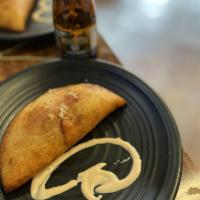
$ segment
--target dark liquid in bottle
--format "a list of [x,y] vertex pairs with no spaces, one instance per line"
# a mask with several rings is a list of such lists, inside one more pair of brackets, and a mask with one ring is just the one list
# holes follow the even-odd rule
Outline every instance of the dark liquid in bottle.
[[73,3],[75,1],[68,1],[72,3],[67,4],[66,2],[59,6],[55,4],[56,0],[54,0],[54,23],[56,35],[57,44],[61,51],[63,57],[78,58],[96,57],[97,43],[97,36],[96,21],[94,7],[91,1],[80,1],[77,1],[81,3]]

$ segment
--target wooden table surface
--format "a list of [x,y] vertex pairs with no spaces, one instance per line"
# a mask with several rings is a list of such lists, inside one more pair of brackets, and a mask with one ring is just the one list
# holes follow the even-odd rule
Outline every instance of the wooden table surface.
[[[16,50],[15,50],[10,54],[6,56],[1,57],[1,50],[18,45],[19,43],[15,43],[1,42],[0,40],[0,81],[2,81],[8,78],[18,72],[29,67],[30,66],[34,64],[40,63],[45,61],[45,62],[51,59],[59,57],[59,56],[56,51],[56,47],[55,43],[54,38],[52,35],[48,35],[50,36],[43,37],[40,39],[38,39],[31,41],[20,42],[20,47],[16,47]],[[120,63],[116,56],[113,54],[111,50],[105,42],[103,38],[99,35],[99,41],[98,56],[96,56],[100,59],[108,60],[108,61],[116,63]],[[17,56],[21,56],[22,55],[24,56],[21,58]],[[16,59],[20,59],[17,62]],[[31,58],[29,57],[31,54]]]
[[[50,59],[58,57],[56,50],[54,39],[52,35],[37,39],[37,42],[33,41],[27,41],[22,44],[20,48],[17,47],[16,50],[11,52],[4,56],[0,56],[0,81],[5,80],[11,76],[29,67],[34,64],[39,63],[50,60]],[[180,189],[178,193],[177,200],[184,200],[184,197],[187,191],[188,192],[186,200],[189,200],[195,192],[200,192],[198,188],[194,187],[194,183],[190,181],[193,180],[198,170],[195,167],[193,163],[190,158],[185,151],[183,154],[183,172],[181,184]],[[101,59],[118,64],[120,64],[120,62],[113,52],[101,36],[99,36],[99,43],[98,54],[97,59]],[[12,47],[16,45],[16,43],[12,43],[0,42],[0,50],[6,49]]]

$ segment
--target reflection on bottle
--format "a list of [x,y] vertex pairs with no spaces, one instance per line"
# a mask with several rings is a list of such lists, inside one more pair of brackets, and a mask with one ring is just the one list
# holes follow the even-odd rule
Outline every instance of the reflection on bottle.
[[97,37],[96,18],[94,4],[95,3],[91,0],[55,0],[53,2],[53,8],[54,22],[56,39],[57,45],[59,48],[63,57],[68,58],[84,58],[95,57],[97,50]]

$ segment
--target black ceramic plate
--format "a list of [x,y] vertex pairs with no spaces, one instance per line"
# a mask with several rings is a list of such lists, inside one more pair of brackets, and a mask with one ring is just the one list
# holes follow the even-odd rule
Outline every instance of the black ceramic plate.
[[[27,21],[27,26],[25,31],[20,33],[15,32],[5,31],[0,29],[0,40],[11,41],[21,40],[33,38],[37,37],[42,36],[53,33],[54,29],[52,24],[48,24],[40,23],[33,21],[30,15],[28,22]],[[34,7],[33,12],[36,8],[37,9],[37,3]]]
[[[176,193],[179,183],[181,171],[181,144],[177,128],[172,116],[163,101],[143,82],[133,75],[119,68],[107,63],[90,61],[69,61],[55,61],[33,67],[17,75],[5,82],[0,87],[0,134],[3,135],[7,126],[15,115],[21,109],[28,103],[49,89],[74,83],[87,82],[99,84],[123,96],[128,102],[127,106],[116,111],[109,116],[98,125],[83,141],[93,138],[116,137],[120,137],[134,145],[140,154],[142,159],[142,172],[138,180],[132,185],[126,189],[116,193],[105,195],[103,199],[108,200],[171,200],[175,198]],[[71,179],[76,178],[78,173],[95,164],[102,161],[108,163],[107,169],[114,172],[121,178],[125,177],[129,171],[131,166],[131,160],[123,164],[114,165],[113,163],[128,157],[127,153],[121,149],[108,144],[109,145],[100,145],[81,152],[62,164],[49,181],[46,187],[62,184]],[[1,197],[7,200],[27,200],[31,199],[30,192],[30,183],[28,183],[16,191],[9,194],[4,194],[3,189]],[[80,190],[80,185],[67,192],[51,199],[57,199],[84,200]]]

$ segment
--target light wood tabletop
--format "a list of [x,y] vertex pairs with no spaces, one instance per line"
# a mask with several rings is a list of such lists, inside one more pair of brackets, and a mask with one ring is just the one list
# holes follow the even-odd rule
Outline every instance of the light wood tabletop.
[[200,158],[199,154],[200,150],[200,60],[200,1],[196,0],[108,0],[96,0],[97,5],[97,9],[99,29],[126,69],[141,78],[147,83],[162,97],[169,107],[175,119],[178,126],[182,141],[183,148],[192,160],[194,164],[189,164],[190,168],[195,169],[193,175],[189,176],[189,180],[184,178],[184,187],[181,187],[182,195],[177,196],[181,200],[188,199],[196,200],[200,200]]
[[149,84],[154,90],[162,96],[170,108],[175,118],[178,125],[182,140],[183,147],[189,154],[194,161],[196,165],[200,167],[200,95],[200,42],[199,38],[200,32],[200,1],[196,0],[113,0],[96,0],[97,5],[97,9],[99,29],[108,43],[126,68]]

